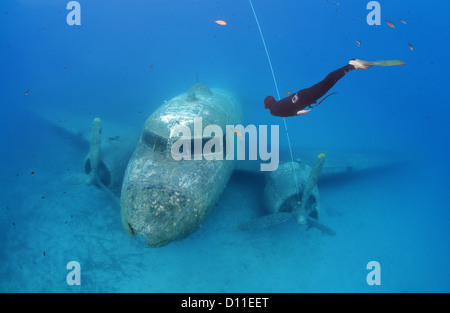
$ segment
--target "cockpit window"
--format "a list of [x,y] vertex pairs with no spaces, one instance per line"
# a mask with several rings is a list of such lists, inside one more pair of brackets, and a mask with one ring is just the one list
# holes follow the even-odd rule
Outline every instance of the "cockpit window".
[[[174,142],[162,136],[158,135],[153,132],[148,131],[144,131],[141,140],[144,144],[155,152],[165,152],[171,150],[171,146]],[[202,153],[206,143],[213,139],[213,137],[207,137],[209,138],[193,139],[188,139],[190,143],[191,156],[193,157],[195,153],[195,144],[196,140],[201,141],[201,149],[200,153]],[[225,135],[222,139],[222,143],[223,147],[220,147],[219,142],[215,142],[215,144],[210,147],[212,153],[214,153],[222,148],[222,149],[225,154],[226,146],[226,139]],[[179,153],[183,153],[183,148],[187,148],[190,144],[187,142],[181,145]],[[178,139],[182,141],[184,139]]]
[[[190,142],[191,155],[193,158],[196,152],[195,149],[195,142],[200,140],[202,149],[201,149],[200,153],[207,153],[203,150],[205,149],[205,144],[209,143],[212,146],[208,146],[207,151],[209,151],[213,153],[221,151],[225,152],[226,144],[225,146],[226,140],[225,142],[226,138],[225,135],[222,139],[222,145],[221,147],[218,141],[212,142],[209,141],[213,140],[218,138],[210,137],[198,139],[191,139]],[[179,153],[183,153],[182,148],[184,147],[180,145],[180,149]]]
[[144,131],[142,135],[141,141],[146,145],[153,151],[161,152],[165,152],[169,147],[169,140],[166,138],[149,131]]

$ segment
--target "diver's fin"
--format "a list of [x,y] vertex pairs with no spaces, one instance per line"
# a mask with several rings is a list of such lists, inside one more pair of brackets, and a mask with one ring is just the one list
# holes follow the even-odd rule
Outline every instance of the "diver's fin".
[[280,213],[276,213],[269,215],[263,216],[255,219],[249,222],[243,223],[238,226],[237,225],[238,230],[246,231],[250,231],[264,229],[273,226],[281,224],[287,221],[292,218],[292,214],[291,213],[283,212],[278,212]]
[[373,61],[369,61],[357,60],[364,65],[373,66],[385,67],[392,66],[406,65],[407,64],[400,59],[396,59],[398,60],[389,60]]

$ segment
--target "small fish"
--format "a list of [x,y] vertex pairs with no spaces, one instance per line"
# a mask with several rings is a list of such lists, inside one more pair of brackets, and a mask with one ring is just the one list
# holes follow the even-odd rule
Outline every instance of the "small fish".
[[356,41],[356,42],[359,48],[361,45],[361,41],[357,40]]
[[43,253],[43,256],[46,256],[45,250]]
[[391,22],[386,20],[386,22],[390,27],[395,28],[395,25]]
[[412,51],[414,51],[414,47],[409,43],[408,42],[409,49]]
[[406,25],[407,23],[405,20],[401,19],[400,21],[404,24]]
[[29,91],[25,91],[25,93],[23,94],[28,95]]
[[41,199],[45,199],[45,196],[41,196]]
[[219,25],[222,25],[223,26],[228,24],[223,20],[215,20],[213,21]]
[[241,137],[242,137],[242,134],[238,131],[232,128],[230,128],[235,134]]
[[34,171],[33,171],[29,174],[32,176],[34,176]]
[[150,68],[153,68],[154,66],[154,64],[152,64],[151,63]]
[[15,226],[15,223],[13,222],[12,221],[12,225]]
[[119,137],[121,136],[117,135],[113,137],[109,137],[108,140],[111,141],[117,141],[121,138]]
[[292,93],[288,91],[286,91],[285,94],[289,94],[288,95]]
[[179,126],[180,124],[180,122],[176,120],[176,122]]

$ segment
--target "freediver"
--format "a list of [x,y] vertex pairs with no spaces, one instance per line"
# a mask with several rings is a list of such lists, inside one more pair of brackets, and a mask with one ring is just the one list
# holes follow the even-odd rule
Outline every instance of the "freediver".
[[264,101],[264,107],[270,110],[270,113],[275,116],[283,117],[296,116],[306,114],[312,110],[304,109],[307,107],[312,108],[320,104],[323,100],[336,93],[331,93],[317,104],[316,105],[318,99],[322,97],[346,74],[350,71],[356,69],[367,69],[373,66],[389,66],[402,65],[407,64],[400,60],[375,61],[373,62],[356,59],[351,59],[348,64],[328,74],[323,80],[309,88],[303,89],[289,96],[277,101],[271,96],[267,96]]

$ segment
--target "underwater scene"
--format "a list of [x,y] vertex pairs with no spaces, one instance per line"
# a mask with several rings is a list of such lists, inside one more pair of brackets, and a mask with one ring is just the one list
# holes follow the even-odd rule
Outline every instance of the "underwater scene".
[[0,292],[89,293],[93,292],[260,293],[338,292],[379,293],[450,292],[450,256],[450,103],[447,93],[450,43],[448,17],[450,1],[250,0],[13,0],[0,2],[0,134],[2,150],[0,158]]

